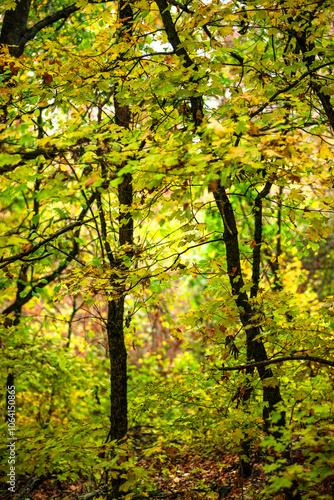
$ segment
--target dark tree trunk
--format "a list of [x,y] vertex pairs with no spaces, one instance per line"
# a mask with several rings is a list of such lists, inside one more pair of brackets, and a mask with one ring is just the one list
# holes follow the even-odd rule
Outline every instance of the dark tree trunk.
[[[111,404],[111,422],[109,436],[109,440],[121,440],[127,432],[127,354],[124,339],[124,313],[125,289],[124,282],[116,284],[112,281],[115,292],[115,298],[108,301],[108,309],[107,332],[111,372],[110,376],[111,390],[110,398]],[[132,257],[133,233],[133,221],[131,211],[133,198],[132,187],[132,175],[128,173],[123,176],[123,180],[118,187],[119,217],[119,244],[124,250],[127,256]],[[130,37],[133,17],[131,6],[127,2],[120,0],[118,7],[119,11],[118,18],[123,21],[123,26],[120,32],[120,38]],[[114,98],[115,112],[115,121],[120,127],[129,128],[131,117],[130,108],[126,105],[120,105],[116,94]],[[106,242],[106,251],[111,265],[117,267],[125,281],[127,269],[121,259],[116,261],[112,256],[109,246]]]
[[[110,364],[110,386],[111,390],[110,397],[111,409],[109,439],[119,441],[125,437],[128,429],[127,402],[127,353],[124,338],[124,318],[125,284],[127,269],[121,259],[114,260],[107,245],[106,252],[109,257],[110,264],[118,268],[118,284],[112,283],[115,290],[115,299],[108,301],[108,312],[107,329]],[[133,198],[132,175],[128,173],[122,176],[122,181],[118,186],[119,220],[119,245],[127,257],[132,258],[133,252],[133,229],[132,206]],[[118,17],[122,24],[119,34],[120,38],[124,40],[129,39],[132,35],[133,12],[129,3],[124,0],[119,0],[118,9]],[[131,112],[129,106],[119,103],[116,86],[114,97],[115,121],[117,125],[129,129],[131,120]],[[112,491],[108,496],[108,500],[121,496],[120,487],[125,480],[119,476],[111,480]],[[119,283],[119,273],[124,277]]]
[[[239,311],[241,322],[245,329],[246,335],[247,360],[264,361],[268,359],[264,344],[259,336],[261,332],[255,312],[250,302],[247,294],[243,289],[244,284],[242,273],[237,228],[233,208],[223,186],[218,183],[218,187],[214,194],[216,203],[224,223],[224,238],[227,260],[227,269],[233,294]],[[261,193],[257,196],[255,204],[255,226],[254,237],[255,245],[253,251],[253,267],[251,297],[256,297],[258,290],[260,275],[260,264],[262,233],[262,200],[269,192],[271,184],[267,183]],[[262,384],[264,406],[263,413],[264,430],[269,433],[270,423],[270,413],[275,410],[276,405],[282,401],[279,385],[266,384],[266,380],[273,377],[273,371],[264,366],[257,366],[258,371]],[[246,436],[242,444],[242,454],[240,462],[242,477],[249,477],[252,471],[250,460],[251,442]],[[251,383],[251,377],[254,371],[254,367],[250,367],[245,370],[249,381],[248,385],[244,388],[243,403],[247,402],[251,395],[252,390]],[[285,415],[283,411],[277,425],[281,428],[285,426]],[[279,436],[280,432],[274,434]]]
[[114,300],[108,302],[108,316],[107,325],[108,345],[110,364],[110,389],[111,387],[110,399],[111,407],[109,440],[120,440],[126,435],[128,422],[127,419],[127,354],[124,339],[123,327],[124,307],[124,295]]
[[[227,264],[227,269],[230,280],[232,291],[240,314],[240,318],[246,332],[247,354],[248,360],[253,359],[256,361],[264,361],[268,359],[264,344],[260,338],[255,339],[261,332],[259,326],[257,326],[256,314],[248,298],[247,293],[243,291],[244,283],[242,275],[237,228],[232,206],[223,186],[219,185],[214,194],[217,206],[222,217],[224,225],[224,240],[226,248]],[[269,415],[282,400],[279,387],[265,384],[265,380],[273,377],[273,373],[271,369],[263,366],[257,366],[258,372],[263,384],[263,399],[265,403],[263,410],[264,427],[267,432],[269,428]],[[285,416],[283,413],[277,425],[280,426],[285,426]],[[256,281],[252,286],[256,286]]]
[[18,57],[22,55],[24,50],[26,41],[23,36],[27,28],[27,23],[31,4],[31,0],[18,0],[15,9],[6,11],[4,17],[0,38],[0,45],[7,45],[10,54],[15,57]]

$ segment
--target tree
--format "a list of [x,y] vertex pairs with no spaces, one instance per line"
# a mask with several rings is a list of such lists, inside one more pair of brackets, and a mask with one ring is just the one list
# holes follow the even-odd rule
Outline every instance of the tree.
[[[69,152],[76,158],[82,157],[83,153],[78,146],[78,141],[66,148],[51,147],[52,151],[38,148],[32,136],[29,146],[35,148],[17,161],[17,153],[21,154],[20,141],[6,140],[6,135],[3,142],[4,157],[3,173],[13,171],[22,165],[26,168],[24,181],[35,181],[33,189],[29,188],[25,198],[28,210],[33,210],[28,227],[22,222],[18,221],[19,229],[16,239],[25,243],[20,253],[7,257],[2,257],[2,267],[11,275],[7,270],[10,263],[23,262],[17,282],[16,300],[2,311],[6,317],[13,311],[16,319],[12,325],[17,326],[22,308],[31,298],[41,292],[44,287],[59,277],[73,259],[85,266],[79,257],[81,253],[80,229],[87,221],[94,221],[100,245],[101,259],[95,258],[104,271],[109,266],[108,272],[111,291],[107,292],[108,309],[105,321],[108,339],[108,349],[111,366],[110,373],[111,392],[110,397],[110,427],[108,438],[113,441],[123,438],[127,431],[126,356],[123,333],[124,311],[124,292],[123,277],[126,271],[122,258],[115,258],[108,239],[111,230],[107,227],[101,194],[108,186],[109,182],[106,161],[102,159],[95,166],[102,170],[99,175],[96,167],[94,174],[90,161],[79,178],[71,162],[66,156]],[[28,40],[33,38],[42,29],[62,19],[66,19],[78,9],[75,5],[48,16],[35,24],[32,28],[27,28],[30,2],[19,2],[13,10],[7,10],[4,17],[1,38],[4,53],[9,49],[9,56],[20,57]],[[81,203],[82,209],[71,208],[77,216],[66,226],[55,232],[53,223],[62,222],[70,216],[70,212],[62,208],[58,210],[60,220],[49,219],[48,201],[43,210],[43,190],[47,189],[48,181],[51,177],[51,185],[62,169],[66,179],[75,183],[81,194],[74,200],[74,204]],[[132,202],[132,185],[131,174],[125,174],[125,178],[118,182],[117,195],[119,206],[119,237],[120,251],[131,260],[133,240],[133,228],[132,215],[129,209]],[[30,123],[37,125],[37,140],[46,145],[47,127],[53,124],[43,120],[43,111],[50,106],[39,107]],[[131,22],[126,16],[130,13],[129,7],[121,2],[119,8],[119,31],[117,36],[121,39],[130,34]],[[118,105],[116,88],[114,89],[115,99],[115,121],[119,128],[129,128],[130,113],[127,107]],[[50,257],[57,262],[59,258],[58,244],[65,258],[48,274],[40,277],[32,262],[41,261],[44,269],[46,265],[45,257]],[[68,252],[61,249],[65,245],[58,238],[74,229],[72,249]],[[28,104],[32,103],[32,110],[40,98],[39,89],[32,97],[28,88],[23,98]],[[32,175],[24,160],[35,160],[39,158],[37,171]],[[13,115],[7,114],[8,105],[6,102],[3,106],[3,119],[8,126]],[[45,86],[49,86],[53,79],[51,73],[44,72],[42,78]],[[53,187],[52,201],[57,204],[56,185],[64,179],[61,174]],[[6,66],[3,73],[10,89],[18,86],[6,74]],[[50,176],[50,170],[46,173],[49,166],[66,164]],[[7,386],[14,385],[13,370],[11,367],[7,379]],[[93,184],[89,198],[82,187],[86,178],[86,187]],[[27,272],[31,272],[30,289],[27,290]],[[96,184],[94,177],[87,178],[88,174],[101,176]],[[109,91],[103,105],[107,104],[111,96]],[[45,252],[48,245],[57,252]],[[108,141],[104,140],[104,150],[108,149]],[[42,218],[43,212],[48,211],[46,220]],[[80,138],[82,144],[87,144],[86,140]],[[89,211],[93,217],[85,218]],[[8,67],[13,68],[14,63],[10,62]],[[10,163],[12,156],[15,152],[14,161]],[[123,25],[130,28],[123,31]],[[17,67],[11,73],[17,74]],[[45,238],[45,232],[52,232]],[[51,65],[57,62],[48,60]]]

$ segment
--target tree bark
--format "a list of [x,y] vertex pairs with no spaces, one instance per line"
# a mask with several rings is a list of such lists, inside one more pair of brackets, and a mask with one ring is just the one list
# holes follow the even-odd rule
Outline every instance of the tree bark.
[[[111,407],[109,440],[120,440],[126,435],[128,426],[127,415],[127,354],[124,339],[124,304],[125,300],[124,281],[116,284],[112,277],[111,283],[115,291],[115,299],[108,299],[108,310],[107,329],[110,365],[110,384],[111,388],[110,399]],[[131,213],[131,209],[133,196],[132,191],[132,175],[128,173],[123,176],[123,180],[118,186],[119,218],[119,245],[124,248],[126,254],[131,257],[133,238],[133,221]],[[125,0],[120,0],[118,6],[118,16],[122,23],[120,38],[131,36],[133,17],[131,6]],[[115,114],[115,122],[120,126],[128,129],[130,125],[131,113],[127,105],[120,105],[116,94],[114,98]],[[117,268],[124,277],[126,276],[126,268],[120,259],[115,260],[112,255],[108,244],[105,240],[104,231],[105,223],[102,223],[102,236],[105,242],[105,246],[110,265]],[[101,206],[100,211],[100,217],[104,218]]]
[[[259,336],[261,332],[260,328],[257,324],[256,313],[253,308],[244,289],[244,282],[242,274],[237,228],[233,209],[224,187],[218,182],[217,190],[214,193],[215,200],[223,221],[224,227],[224,233],[223,237],[225,242],[227,262],[227,270],[229,277],[233,295],[240,314],[240,319],[246,332],[247,354],[248,361],[253,358],[256,362],[267,361],[268,357],[263,343]],[[257,368],[260,378],[263,384],[263,399],[265,403],[263,410],[264,429],[268,432],[270,427],[269,415],[275,409],[276,405],[282,401],[280,390],[278,385],[273,386],[266,383],[267,380],[273,378],[273,374],[272,370],[262,365],[258,365]],[[279,427],[285,426],[285,416],[283,412],[277,426]],[[255,276],[257,280],[257,271],[255,271]],[[249,368],[250,375],[253,368]],[[257,286],[256,281],[252,286]],[[262,234],[258,232],[257,237]],[[255,287],[252,292],[255,293]]]
[[[122,279],[118,276],[117,283],[111,278],[111,283],[115,291],[115,299],[108,299],[108,309],[107,330],[110,366],[110,402],[111,406],[109,440],[121,440],[126,436],[128,428],[127,389],[127,353],[124,338],[124,320],[125,284],[127,269],[122,259],[113,259],[109,245],[105,240],[105,249],[111,266],[117,268]],[[125,255],[131,259],[133,254],[133,220],[131,211],[133,199],[132,174],[127,173],[122,176],[122,181],[118,186],[118,196],[119,214],[118,218],[119,226],[119,245]],[[118,34],[122,40],[130,39],[132,35],[133,12],[130,4],[125,0],[119,0],[118,7],[118,17],[122,24]],[[128,105],[122,105],[117,98],[117,86],[114,95],[115,121],[118,126],[129,129],[131,121],[131,112]],[[108,496],[108,500],[121,496],[120,487],[125,480],[119,476],[111,481],[112,490]],[[104,219],[103,212],[101,206],[100,215]]]
[[121,296],[114,300],[108,300],[108,307],[107,331],[108,341],[108,348],[110,363],[110,402],[111,406],[109,440],[121,440],[126,435],[128,427],[127,410],[127,354],[124,339],[124,331],[123,327],[124,313],[124,296]]
[[0,44],[8,46],[9,53],[14,57],[18,57],[22,55],[25,47],[25,44],[22,39],[23,34],[27,28],[27,25],[31,2],[31,0],[18,0],[15,9],[9,10],[5,12],[2,28],[0,38]]
[[0,45],[8,46],[9,54],[15,57],[20,57],[23,53],[27,42],[33,39],[37,33],[46,27],[52,25],[61,19],[66,19],[73,13],[79,10],[75,3],[46,17],[28,29],[27,26],[30,8],[31,6],[31,0],[18,0],[14,9],[8,10],[5,13],[0,36]]

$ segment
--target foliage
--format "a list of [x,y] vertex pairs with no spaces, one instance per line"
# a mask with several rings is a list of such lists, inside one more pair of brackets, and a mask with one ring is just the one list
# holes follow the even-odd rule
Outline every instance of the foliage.
[[[194,453],[215,456],[220,449],[227,464],[233,455],[239,466],[236,496],[242,484],[254,498],[332,498],[329,488],[333,467],[333,295],[331,286],[333,186],[333,14],[328,1],[181,2],[175,0],[99,2],[87,0],[74,3],[23,0],[3,3],[0,58],[0,174],[1,208],[0,231],[1,344],[2,414],[6,420],[6,386],[15,384],[17,396],[17,476],[23,485],[29,476],[51,477],[92,488],[106,498],[154,494],[156,481],[173,476],[172,459]],[[193,474],[193,495],[203,491],[222,499],[234,494],[229,477],[227,492]],[[269,485],[260,487],[246,481],[260,463]],[[7,468],[6,439],[1,443],[1,464]]]

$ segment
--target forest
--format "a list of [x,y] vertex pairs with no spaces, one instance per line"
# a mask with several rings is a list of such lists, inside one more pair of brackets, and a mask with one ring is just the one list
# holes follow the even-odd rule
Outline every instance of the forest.
[[0,497],[5,500],[222,499],[330,500],[334,498],[334,198],[334,12],[332,0],[0,0],[0,447]]

